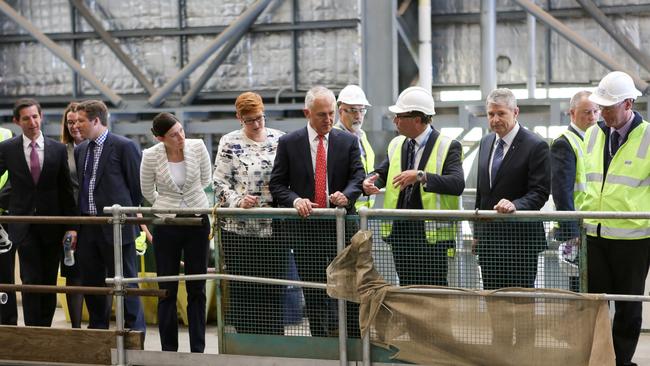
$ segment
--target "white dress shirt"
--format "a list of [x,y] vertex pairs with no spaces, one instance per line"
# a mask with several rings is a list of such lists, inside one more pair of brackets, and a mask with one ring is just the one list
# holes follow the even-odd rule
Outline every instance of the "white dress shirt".
[[[39,161],[40,166],[42,171],[44,156],[44,138],[42,133],[40,133],[38,138],[35,140],[37,145],[36,151],[38,155]],[[32,148],[31,145],[32,141],[23,134],[23,148],[27,164],[31,171],[31,161],[30,157]]]
[[[318,134],[311,126],[308,122],[307,127],[308,136],[310,144],[310,148],[314,178],[315,178],[316,163],[317,153],[319,143]],[[327,156],[328,150],[329,132],[323,136],[323,142],[325,150],[326,158]],[[329,183],[326,175],[326,196],[329,197]],[[315,197],[303,197],[311,200]],[[329,206],[329,198],[328,200],[328,208]],[[294,203],[295,206],[295,200]]]

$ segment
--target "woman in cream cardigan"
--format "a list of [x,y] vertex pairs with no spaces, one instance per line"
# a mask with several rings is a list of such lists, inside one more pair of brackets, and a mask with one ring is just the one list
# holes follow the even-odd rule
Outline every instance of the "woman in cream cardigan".
[[[204,190],[211,182],[211,166],[209,154],[202,140],[196,139],[186,139],[182,125],[176,117],[169,113],[160,113],[153,120],[152,132],[159,143],[143,151],[140,177],[143,196],[156,208],[209,208],[209,202]],[[205,274],[207,270],[209,247],[209,221],[206,215],[202,215],[203,222],[202,226],[156,226],[153,233],[153,242],[158,276],[179,275],[181,256],[184,261],[184,274]],[[188,294],[188,304],[187,309],[189,325],[190,351],[203,353],[205,345],[206,303],[205,281],[188,281],[186,285]],[[178,282],[159,282],[160,289],[168,289],[168,296],[160,300],[158,306],[158,319],[162,351],[178,351],[178,325],[176,301]],[[164,214],[159,216],[176,216]]]

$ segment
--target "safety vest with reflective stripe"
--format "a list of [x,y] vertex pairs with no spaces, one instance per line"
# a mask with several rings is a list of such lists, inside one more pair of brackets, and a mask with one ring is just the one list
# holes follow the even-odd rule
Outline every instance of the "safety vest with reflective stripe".
[[574,191],[573,190],[574,207],[580,207],[580,206],[585,194],[585,188],[586,182],[583,158],[584,154],[584,143],[580,136],[573,132],[567,129],[562,135],[564,136],[569,143],[574,153],[576,160],[575,172]]
[[[0,141],[3,141],[8,139],[12,137],[12,134],[11,130],[4,128],[0,128]],[[5,184],[8,178],[8,172],[7,170],[0,178],[0,188],[4,187]]]
[[[366,136],[365,132],[361,131],[361,137],[359,138],[360,142],[365,154],[365,157],[362,153],[361,159],[363,167],[364,167],[365,175],[374,170],[375,162],[375,155],[373,150]],[[362,195],[358,199],[355,204],[357,212],[362,207],[373,208],[375,200],[374,195],[370,196],[366,196]],[[335,128],[349,132],[348,130],[343,128],[339,122],[333,126]]]
[[[388,148],[389,166],[386,183],[386,190],[384,200],[384,208],[391,209],[396,209],[399,196],[399,188],[394,187],[392,183],[394,177],[401,173],[401,156],[402,146],[407,137],[404,136],[398,136],[391,141]],[[425,172],[441,175],[442,171],[452,140],[446,136],[439,135],[425,166]],[[424,191],[423,185],[420,185],[420,193],[424,210],[454,210],[459,209],[459,197],[452,195],[443,195]],[[425,220],[425,233],[427,241],[431,244],[445,240],[454,240],[457,232],[455,223],[448,223]],[[389,235],[392,229],[392,224],[386,222],[381,232]]]
[[[647,121],[642,122],[630,131],[627,140],[620,147],[611,161],[605,176],[604,171],[604,155],[606,136],[604,131],[597,125],[592,127],[586,132],[585,139],[586,152],[585,157],[586,188],[585,197],[581,207],[582,211],[608,211],[629,212],[648,211],[650,195],[650,129]],[[585,225],[588,235],[598,236],[597,228],[600,223],[600,236],[609,239],[637,239],[650,238],[650,219],[585,219]]]

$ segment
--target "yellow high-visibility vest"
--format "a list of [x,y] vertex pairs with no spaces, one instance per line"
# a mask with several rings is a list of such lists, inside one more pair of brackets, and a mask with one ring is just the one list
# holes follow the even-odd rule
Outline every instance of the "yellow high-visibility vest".
[[[360,142],[365,154],[365,157],[362,153],[361,159],[364,170],[366,176],[374,170],[375,162],[375,155],[373,150],[366,136],[365,132],[361,131]],[[355,207],[358,212],[361,207],[373,208],[375,200],[374,195],[368,196],[361,195],[355,203]],[[346,131],[340,123],[334,124],[334,128]]]
[[[388,148],[388,155],[390,160],[386,183],[386,190],[384,200],[384,208],[391,209],[396,209],[399,195],[399,189],[395,187],[391,183],[394,177],[401,173],[401,154],[402,146],[406,139],[406,136],[398,136],[391,141]],[[439,135],[425,166],[425,172],[441,175],[442,171],[452,140],[446,136]],[[420,184],[420,192],[422,201],[423,209],[430,210],[454,210],[459,209],[459,196],[449,195],[443,195],[431,192],[425,192],[423,186]],[[430,244],[434,244],[439,241],[447,241],[455,239],[457,232],[457,225],[454,223],[448,223],[436,222],[429,220],[425,220],[425,235],[427,240]],[[384,223],[382,227],[382,234],[389,235],[392,229],[392,223]],[[453,256],[453,252],[448,254]]]
[[574,188],[573,193],[574,207],[580,207],[581,203],[584,198],[585,192],[586,182],[584,164],[584,143],[580,136],[568,129],[561,135],[564,136],[569,143],[574,153],[576,160]]
[[[611,161],[606,174],[604,172],[604,155],[606,136],[604,131],[597,125],[593,126],[587,130],[585,137],[585,159],[586,187],[584,199],[580,208],[584,211],[607,211],[630,212],[647,211],[650,200],[650,130],[648,122],[643,121],[629,132],[627,140],[620,147]],[[585,219],[585,225],[588,235],[596,236],[598,225],[600,225],[600,234],[602,238],[630,240],[650,238],[650,219]]]

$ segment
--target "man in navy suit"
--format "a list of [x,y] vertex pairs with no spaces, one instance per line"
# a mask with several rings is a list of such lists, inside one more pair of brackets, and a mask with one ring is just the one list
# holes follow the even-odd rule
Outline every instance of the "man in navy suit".
[[[551,155],[552,181],[551,180],[552,196],[557,211],[575,211],[585,194],[585,175],[583,159],[584,150],[583,141],[586,130],[597,122],[600,112],[599,106],[588,99],[592,92],[588,91],[580,91],[571,98],[569,111],[570,117],[570,124],[565,132],[553,141],[550,149]],[[577,221],[559,221],[559,226],[555,233],[555,239],[561,242],[565,242],[569,245],[578,246],[580,233]],[[579,277],[570,277],[570,290],[579,292]]]
[[[332,129],[336,111],[336,100],[332,91],[319,85],[309,90],[306,95],[304,113],[309,122],[306,127],[280,137],[270,181],[270,190],[276,205],[284,207],[294,207],[303,218],[309,216],[314,208],[345,207],[350,214],[355,212],[354,202],[360,196],[364,172],[356,137],[344,131]],[[299,276],[303,281],[326,282],[326,267],[336,255],[336,226],[334,220],[299,220],[292,223],[293,247]],[[327,297],[323,290],[303,288],[312,336],[334,335],[333,319],[328,322]],[[348,304],[350,335],[358,334],[358,324],[352,304]]]
[[[66,147],[57,141],[44,137],[41,131],[42,112],[39,103],[32,99],[20,99],[14,104],[13,121],[22,129],[22,134],[0,143],[0,175],[8,170],[11,187],[8,196],[8,210],[11,215],[38,216],[73,216],[75,212],[75,204],[67,159]],[[76,231],[66,231],[64,224],[41,225],[22,223],[9,224],[9,236],[19,255],[21,281],[25,284],[56,285],[57,275],[62,246],[65,235],[72,235],[73,246],[76,241]],[[24,320],[26,326],[51,326],[56,304],[56,294],[43,294],[24,292],[22,296]]]
[[[103,208],[115,204],[123,206],[138,206],[142,200],[139,175],[141,156],[140,150],[134,142],[121,136],[110,133],[107,128],[108,112],[106,105],[99,100],[88,100],[79,104],[77,124],[81,134],[86,141],[75,148],[75,158],[80,184],[78,203],[81,215],[94,216],[103,215]],[[105,277],[114,277],[113,225],[81,225],[77,254],[81,265],[82,283],[86,286],[105,286]],[[109,325],[111,306],[110,296],[86,295],[85,299],[89,312],[89,328],[107,329]],[[134,226],[124,224],[122,234],[122,256],[123,274],[124,278],[137,276]],[[142,305],[138,297],[125,297],[125,324],[127,328],[145,331],[145,326]]]
[[[518,210],[540,210],[548,199],[550,188],[550,169],[549,146],[545,141],[520,125],[517,120],[519,112],[514,95],[509,89],[495,89],[486,99],[487,116],[490,128],[493,132],[483,137],[479,146],[476,204],[476,208],[482,210],[495,210],[501,213],[513,213]],[[478,245],[477,249],[482,272],[484,289],[489,290],[507,287],[533,287],[536,274],[538,253],[546,248],[545,230],[542,222],[521,222],[497,221],[476,223],[474,235]],[[535,329],[533,325],[531,312],[528,324],[512,324],[513,328],[517,328],[516,341],[518,346],[534,344]],[[500,343],[505,346],[512,345],[512,329],[493,322],[493,342]]]

